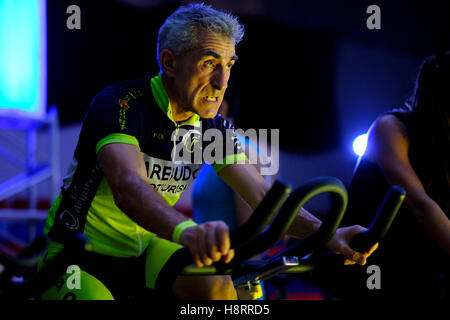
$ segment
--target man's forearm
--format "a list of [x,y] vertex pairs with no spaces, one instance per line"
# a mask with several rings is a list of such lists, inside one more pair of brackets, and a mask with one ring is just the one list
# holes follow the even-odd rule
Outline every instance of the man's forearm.
[[113,193],[116,205],[135,222],[142,227],[147,230],[155,233],[159,236],[166,239],[171,240],[174,227],[181,222],[188,218],[173,208],[149,185],[138,176],[134,175],[124,180],[121,187]]
[[293,237],[300,238],[304,238],[314,232],[321,226],[322,221],[310,213],[306,210],[302,208],[296,217],[294,221],[290,227],[287,234]]

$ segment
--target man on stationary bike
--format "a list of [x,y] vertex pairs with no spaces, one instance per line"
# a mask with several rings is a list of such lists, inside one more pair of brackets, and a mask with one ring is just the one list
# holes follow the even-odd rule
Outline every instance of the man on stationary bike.
[[[44,231],[51,240],[50,248],[40,267],[57,255],[76,232],[83,232],[91,244],[91,250],[75,262],[82,269],[80,289],[72,289],[66,285],[67,275],[63,277],[43,294],[43,299],[114,299],[127,298],[130,294],[123,288],[159,288],[161,281],[171,273],[170,265],[176,264],[178,249],[185,247],[189,249],[197,266],[204,266],[220,260],[228,262],[233,259],[234,252],[230,245],[228,226],[222,220],[197,224],[173,208],[181,193],[195,178],[203,162],[175,161],[174,154],[180,132],[185,144],[195,151],[197,141],[188,137],[201,136],[207,129],[215,129],[222,133],[224,146],[231,144],[234,148],[224,148],[223,159],[212,163],[217,174],[230,185],[254,210],[270,187],[251,163],[244,163],[246,158],[235,136],[227,134],[235,128],[217,113],[225,92],[232,67],[237,60],[235,47],[243,37],[243,27],[235,17],[202,4],[192,4],[178,8],[159,29],[157,56],[161,72],[154,77],[122,82],[107,87],[94,98],[84,121],[72,163],[65,178],[61,193],[50,209]],[[174,297],[182,299],[236,299],[237,295],[230,276],[178,276],[172,286]],[[327,245],[332,250],[345,255],[351,263],[364,264],[369,253],[358,253],[349,247],[349,242],[354,235],[366,230],[358,225],[339,229]],[[302,238],[317,230],[322,222],[302,208],[289,231],[290,236]]]

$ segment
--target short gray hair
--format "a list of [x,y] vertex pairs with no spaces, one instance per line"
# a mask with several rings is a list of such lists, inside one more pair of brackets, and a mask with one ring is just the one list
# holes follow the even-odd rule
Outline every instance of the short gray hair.
[[169,49],[176,55],[181,55],[190,49],[194,48],[197,43],[197,32],[202,29],[210,32],[228,37],[233,41],[236,46],[241,40],[244,34],[244,27],[234,15],[217,10],[208,5],[201,3],[196,3],[184,6],[180,6],[176,11],[169,16],[159,30],[157,45],[157,59],[161,69],[161,65],[159,60],[160,54],[163,49]]

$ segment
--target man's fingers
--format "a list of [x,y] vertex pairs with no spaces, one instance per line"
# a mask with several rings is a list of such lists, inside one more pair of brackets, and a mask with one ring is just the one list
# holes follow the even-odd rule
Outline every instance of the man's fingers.
[[222,255],[227,255],[230,249],[231,244],[230,242],[229,231],[228,227],[224,224],[223,226],[218,226],[216,230],[216,239],[218,244],[218,248]]
[[191,251],[195,265],[200,268],[204,266],[204,264],[203,264],[201,259],[200,258],[199,254],[192,254],[192,253]]
[[355,262],[349,259],[347,259],[344,261],[344,265],[354,265],[355,263]]
[[363,253],[363,255],[366,259],[370,257],[374,251],[378,248],[379,244],[380,243],[377,243],[371,247],[367,252]]
[[229,230],[226,224],[223,221],[211,222],[196,226],[195,235],[191,241],[190,250],[195,262],[196,266],[201,267],[211,265],[212,263],[221,259],[227,263],[233,259],[234,255],[234,251],[230,250],[230,245]]
[[360,264],[361,265],[365,265],[367,261],[367,258],[378,248],[379,244],[380,243],[377,243],[371,247],[368,251],[362,254],[349,248],[347,249],[343,249],[342,252],[347,258],[344,263],[344,265],[352,265],[356,263]]
[[199,233],[199,236],[197,237],[198,253],[201,261],[203,265],[208,265],[212,264],[212,260],[209,256],[209,250],[207,242],[207,231],[206,231],[202,229]]
[[204,265],[200,255],[199,240],[198,236],[193,236],[199,232],[199,231],[198,227],[191,227],[193,228],[188,228],[184,231],[183,231],[181,237],[180,235],[180,240],[183,239],[188,239],[190,240],[186,240],[185,247],[188,247],[190,251],[195,264],[198,267],[203,267]]
[[376,243],[371,247],[367,253],[367,256],[366,257],[370,256],[379,246],[379,243],[378,242]]
[[222,256],[222,259],[224,263],[228,263],[234,258],[235,254],[235,253],[234,249],[230,249],[232,250],[229,250],[227,254]]
[[219,245],[216,235],[216,231],[217,230],[213,229],[212,230],[208,230],[207,239],[208,245],[208,249],[209,257],[214,261],[219,261],[222,255],[219,251],[218,249]]
[[350,247],[346,246],[345,246],[341,249],[341,253],[347,257],[350,260],[361,265],[365,265],[366,263],[366,259],[364,255],[351,249]]

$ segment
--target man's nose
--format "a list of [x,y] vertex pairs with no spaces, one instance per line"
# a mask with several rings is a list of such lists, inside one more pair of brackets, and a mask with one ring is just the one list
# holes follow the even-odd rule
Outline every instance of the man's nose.
[[225,68],[217,68],[214,72],[214,73],[211,79],[211,84],[212,82],[213,87],[219,90],[225,90],[227,87],[229,75],[228,74],[224,69]]

